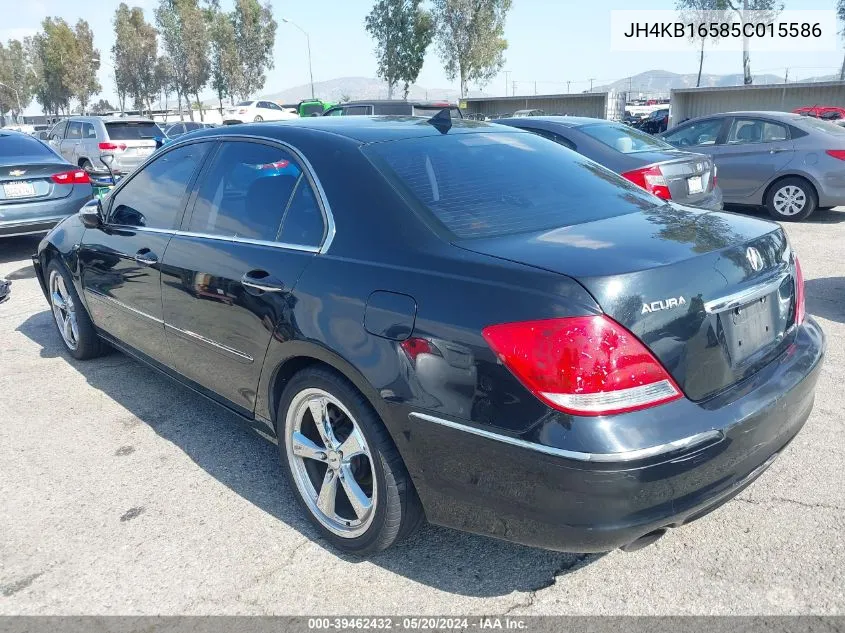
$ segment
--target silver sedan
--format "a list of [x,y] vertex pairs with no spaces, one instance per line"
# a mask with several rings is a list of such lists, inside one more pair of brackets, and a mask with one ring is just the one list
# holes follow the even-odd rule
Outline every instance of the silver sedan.
[[748,111],[718,114],[687,121],[660,135],[664,140],[677,147],[711,155],[718,169],[718,184],[723,192],[724,204],[764,206],[773,217],[779,220],[804,220],[817,209],[845,205],[845,128],[829,122],[795,114],[779,112]]

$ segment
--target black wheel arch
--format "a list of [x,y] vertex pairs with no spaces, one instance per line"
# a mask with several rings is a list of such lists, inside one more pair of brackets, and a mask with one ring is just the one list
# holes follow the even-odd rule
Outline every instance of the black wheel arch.
[[777,184],[786,179],[794,178],[802,180],[806,182],[816,200],[816,204],[818,204],[819,198],[818,188],[814,182],[804,174],[798,173],[788,173],[779,175],[770,183],[766,187],[763,193],[762,199],[763,205],[765,205],[770,194]]

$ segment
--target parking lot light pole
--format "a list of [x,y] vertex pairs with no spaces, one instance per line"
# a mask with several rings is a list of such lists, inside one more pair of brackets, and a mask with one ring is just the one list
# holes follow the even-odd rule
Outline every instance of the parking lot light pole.
[[17,123],[20,124],[20,119],[22,116],[22,109],[20,99],[17,90],[1,82],[0,81],[0,85],[14,92],[18,105]]
[[311,91],[312,100],[315,99],[313,76],[311,60],[310,41],[309,34],[300,26],[294,22],[286,18],[281,18],[282,22],[290,24],[300,30],[306,37],[308,60],[309,71]]

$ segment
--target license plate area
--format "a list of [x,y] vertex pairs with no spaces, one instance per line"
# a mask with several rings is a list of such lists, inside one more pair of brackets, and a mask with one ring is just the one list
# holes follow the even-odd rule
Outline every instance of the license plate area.
[[9,182],[3,184],[4,197],[7,199],[14,199],[31,197],[35,197],[37,194],[36,189],[34,184],[29,182]]
[[750,357],[775,345],[783,336],[781,315],[777,292],[755,300],[742,306],[721,312],[719,316],[728,353],[733,366],[741,364]]
[[703,192],[703,181],[701,176],[688,177],[687,182],[689,194],[698,194]]

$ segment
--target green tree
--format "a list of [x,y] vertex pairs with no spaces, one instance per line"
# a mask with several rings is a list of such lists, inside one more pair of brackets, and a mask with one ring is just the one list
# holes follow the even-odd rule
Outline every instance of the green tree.
[[[750,21],[758,22],[762,21],[767,22],[772,22],[783,9],[783,3],[778,0],[718,0],[717,7],[721,10],[729,11],[738,20],[741,26]],[[754,82],[751,72],[750,59],[750,43],[748,37],[743,36],[742,43],[742,56],[744,85],[750,85]],[[748,15],[749,11],[759,12],[752,18]]]
[[222,11],[218,0],[211,0],[210,5],[206,10],[206,17],[209,31],[211,74],[211,84],[217,94],[221,113],[223,105],[223,96],[228,96],[231,100],[240,70],[235,27],[233,15]]
[[123,109],[126,95],[132,97],[134,107],[142,111],[152,109],[152,101],[158,96],[160,85],[157,70],[158,51],[157,32],[153,25],[146,21],[143,10],[138,7],[129,8],[125,3],[121,3],[116,10],[114,19],[115,33],[115,43],[112,49],[114,63],[117,92]]
[[70,112],[70,101],[73,96],[74,65],[78,61],[78,49],[76,35],[64,19],[47,17],[42,21],[42,31],[30,39],[30,48],[33,64],[39,77],[35,92],[35,98],[42,106],[46,112],[56,114]]
[[461,96],[466,96],[470,81],[480,87],[484,86],[497,74],[504,64],[504,52],[507,47],[507,41],[504,37],[504,26],[507,13],[511,6],[511,0],[432,0],[432,11],[436,25],[436,37],[439,51],[447,77],[452,80],[459,76]]
[[[719,6],[720,0],[676,0],[676,9],[679,13],[680,20],[685,23],[704,24],[712,22],[726,22],[725,8]],[[719,41],[719,36],[711,37],[708,30],[708,37],[701,37],[696,29],[691,40],[699,44],[699,66],[696,87],[700,87],[705,53],[705,46],[708,42],[715,44]]]
[[[171,85],[177,96],[178,107],[180,115],[180,121],[184,119],[182,112],[182,98],[185,97],[186,103],[189,103],[188,86],[187,50],[182,35],[182,21],[180,13],[178,0],[161,0],[155,11],[155,17],[162,39],[162,44],[170,61],[170,67],[172,71],[171,80]],[[191,112],[191,120],[193,120],[193,113]]]
[[98,81],[97,76],[100,66],[100,51],[94,47],[93,38],[93,33],[87,21],[79,19],[74,29],[75,41],[75,49],[74,60],[69,69],[68,80],[69,86],[72,96],[76,98],[83,113],[87,110],[91,97],[99,93],[102,88]]
[[410,84],[416,81],[423,64],[426,50],[431,42],[434,34],[434,22],[430,13],[420,8],[421,0],[377,0],[371,12],[365,19],[365,28],[376,41],[376,55],[378,63],[377,75],[386,81],[388,88],[388,99],[392,98],[396,84],[400,82],[404,83],[404,96],[406,100]]
[[20,40],[10,39],[5,47],[0,41],[0,85],[0,108],[0,118],[10,111],[16,120],[32,101],[34,85],[34,77],[26,47]]
[[236,0],[232,18],[235,35],[235,43],[239,65],[238,73],[234,79],[233,92],[243,99],[248,98],[263,88],[266,80],[265,71],[274,67],[273,54],[277,24],[272,15],[272,10],[269,3],[262,6],[257,0]]
[[116,109],[109,101],[101,98],[96,102],[91,105],[91,112],[97,114],[101,114],[115,111]]

